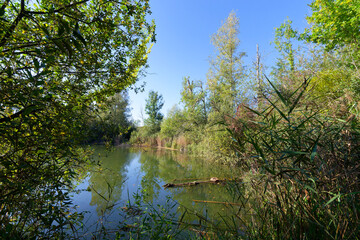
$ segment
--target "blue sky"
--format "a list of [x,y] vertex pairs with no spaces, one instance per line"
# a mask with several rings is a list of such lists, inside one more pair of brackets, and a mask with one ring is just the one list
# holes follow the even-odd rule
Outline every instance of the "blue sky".
[[146,82],[145,91],[137,94],[130,90],[131,112],[134,120],[140,120],[143,112],[143,117],[147,117],[144,112],[146,99],[149,91],[153,90],[161,93],[165,102],[162,112],[166,115],[172,106],[179,103],[183,77],[188,76],[192,79],[206,81],[206,77],[209,67],[209,58],[214,55],[214,48],[211,44],[210,39],[212,34],[216,33],[231,11],[235,12],[240,21],[240,51],[245,52],[244,65],[250,66],[256,55],[256,44],[259,44],[261,55],[266,65],[271,66],[275,61],[277,53],[272,44],[276,27],[278,27],[288,18],[293,21],[293,26],[299,30],[304,29],[307,25],[305,17],[311,14],[310,7],[311,0],[150,0],[152,14],[148,19],[154,19],[156,24],[157,41],[154,45],[149,56],[149,65],[147,77],[141,78],[137,85]]

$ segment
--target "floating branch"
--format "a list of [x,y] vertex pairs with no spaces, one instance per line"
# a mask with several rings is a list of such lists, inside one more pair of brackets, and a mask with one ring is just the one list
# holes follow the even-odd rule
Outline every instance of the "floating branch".
[[172,182],[181,181],[196,181],[205,180],[207,179],[193,178],[186,178],[182,179],[173,179]]
[[191,200],[194,202],[210,203],[219,204],[232,205],[236,205],[241,206],[243,205],[239,203],[223,202],[217,201],[201,200]]
[[162,186],[165,188],[174,187],[194,186],[199,184],[208,183],[212,183],[212,184],[225,182],[227,180],[225,179],[221,180],[216,177],[213,177],[209,179],[211,180],[201,181],[197,181],[181,183],[168,183]]

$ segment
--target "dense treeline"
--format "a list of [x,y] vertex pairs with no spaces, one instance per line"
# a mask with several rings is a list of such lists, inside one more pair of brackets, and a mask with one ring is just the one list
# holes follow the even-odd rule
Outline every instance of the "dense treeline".
[[[184,77],[180,106],[174,106],[161,123],[161,128],[155,128],[151,131],[146,131],[150,125],[145,121],[144,127],[134,134],[133,142],[185,149],[205,155],[212,156],[213,160],[237,162],[238,158],[233,156],[233,150],[228,148],[230,135],[227,129],[235,129],[239,119],[243,120],[252,115],[247,108],[261,112],[266,110],[270,102],[274,103],[285,98],[293,98],[295,89],[306,89],[296,101],[298,105],[317,107],[321,112],[346,119],[350,117],[357,121],[359,109],[359,79],[357,54],[358,50],[355,33],[351,30],[344,31],[339,27],[328,31],[340,31],[330,36],[330,32],[324,32],[319,30],[324,24],[333,25],[338,21],[350,21],[349,25],[354,25],[358,18],[354,14],[356,3],[352,3],[345,7],[343,3],[329,3],[325,1],[315,1],[312,5],[313,15],[307,18],[312,26],[303,33],[297,32],[291,25],[291,20],[287,20],[276,30],[274,44],[279,53],[275,66],[264,66],[258,48],[256,60],[252,66],[245,68],[242,59],[245,53],[239,51],[240,42],[238,38],[239,30],[239,21],[235,13],[231,13],[219,30],[211,39],[217,54],[210,62],[210,66],[206,81],[194,80],[189,77]],[[347,38],[347,40],[336,45],[332,44],[340,38]],[[333,14],[333,18],[325,18],[322,13]],[[266,76],[265,69],[272,69]]]

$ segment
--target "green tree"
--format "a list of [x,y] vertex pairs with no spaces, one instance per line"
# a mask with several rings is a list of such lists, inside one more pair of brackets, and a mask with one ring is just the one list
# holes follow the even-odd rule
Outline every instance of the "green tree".
[[127,92],[123,90],[123,92],[115,94],[114,96],[108,98],[104,103],[104,108],[100,108],[99,111],[92,114],[88,124],[89,124],[87,137],[85,142],[94,142],[103,141],[107,142],[111,144],[120,143],[120,141],[129,140],[129,132],[133,124],[131,120],[129,104],[129,97]]
[[347,45],[351,45],[359,50],[359,44],[360,6],[360,0],[314,0],[310,5],[312,13],[307,19],[311,26],[308,33],[304,33],[308,40],[325,45],[327,49],[332,49]]
[[278,69],[274,75],[282,74],[287,73],[287,74],[292,73],[295,71],[295,50],[293,46],[293,40],[294,42],[296,36],[296,32],[291,28],[292,21],[288,19],[278,28],[276,28],[275,35],[275,39],[274,41],[275,47],[279,52],[281,56],[282,57],[278,59],[277,66]]
[[162,121],[161,126],[161,135],[166,138],[170,139],[169,145],[167,146],[171,147],[173,142],[173,139],[181,134],[185,131],[185,119],[183,111],[176,105],[169,110],[169,111],[166,118]]
[[[297,38],[297,33],[292,27],[292,22],[290,19],[286,19],[284,23],[282,23],[280,27],[276,28],[275,33],[275,38],[273,42],[275,44],[275,48],[278,50],[279,56],[277,59],[276,64],[271,73],[272,78],[277,86],[278,90],[284,95],[288,96],[294,91],[294,87],[300,85],[304,80],[304,76],[306,77],[310,74],[304,71],[304,67],[302,61],[302,50],[300,46],[300,43]],[[269,88],[267,89],[273,92],[273,89]]]
[[[359,39],[360,35],[359,31],[360,19],[360,0],[314,0],[311,4],[312,14],[307,19],[311,26],[304,33],[300,35],[301,39],[324,46],[326,51],[335,57],[337,68],[324,69],[324,72],[317,74],[317,81],[320,85],[319,90],[324,90],[329,93],[329,87],[337,91],[336,95],[343,95],[344,97],[342,105],[346,105],[351,112],[359,117],[360,107],[358,103],[360,99],[360,76]],[[341,84],[335,83],[334,80],[341,77]]]
[[0,6],[0,103],[0,238],[16,239],[33,238],[52,238],[64,233],[61,229],[71,222],[64,217],[68,215],[69,200],[68,191],[75,173],[72,169],[74,163],[82,157],[75,145],[83,138],[84,125],[88,112],[99,107],[102,101],[115,93],[119,93],[128,86],[136,82],[138,76],[146,64],[149,47],[154,35],[154,25],[146,22],[146,15],[150,13],[148,0],[132,1],[111,1],[94,0],[72,1],[40,0],[31,2],[23,0],[4,0]]
[[209,91],[209,99],[212,112],[211,116],[213,121],[224,120],[224,117],[233,115],[238,104],[246,99],[246,89],[244,88],[245,82],[245,73],[242,61],[242,57],[246,54],[239,51],[239,47],[240,41],[238,37],[239,31],[239,20],[234,12],[231,12],[223,24],[219,29],[217,33],[213,35],[211,40],[216,50],[217,55],[211,62],[211,67],[208,73],[207,79],[207,83]]
[[160,129],[161,123],[163,119],[163,114],[159,111],[163,108],[164,103],[162,95],[154,91],[150,91],[149,94],[147,101],[146,99],[145,112],[148,116],[148,118],[144,122],[147,129],[148,136],[156,133],[160,131]]
[[192,126],[193,127],[206,124],[208,120],[208,110],[209,112],[207,100],[206,98],[207,96],[206,88],[205,90],[202,81],[196,81],[190,80],[190,77],[185,77],[183,80],[183,88],[181,92],[181,101],[184,105],[184,114],[186,118],[187,123],[189,124],[188,128]]

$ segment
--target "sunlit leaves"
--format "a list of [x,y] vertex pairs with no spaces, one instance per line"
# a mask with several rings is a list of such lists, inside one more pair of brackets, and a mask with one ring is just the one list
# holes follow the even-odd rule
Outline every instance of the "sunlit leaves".
[[164,104],[163,98],[162,95],[157,92],[153,91],[150,91],[147,100],[146,99],[145,111],[148,116],[148,117],[145,121],[145,125],[148,127],[150,135],[156,133],[160,131],[160,125],[163,119],[163,114],[160,112]]
[[332,49],[336,47],[343,46],[346,44],[358,44],[360,19],[360,0],[315,0],[311,5],[312,11],[312,15],[307,18],[310,24],[312,24],[310,28],[311,33],[308,37],[309,40],[318,43],[324,44],[328,49]]
[[[6,2],[0,17],[1,28],[0,33],[0,138],[0,181],[7,184],[0,184],[0,199],[1,211],[0,217],[12,216],[19,221],[14,223],[27,225],[36,218],[44,203],[35,199],[46,198],[52,191],[44,192],[49,186],[53,188],[63,188],[63,184],[74,175],[70,169],[75,161],[81,158],[73,146],[81,141],[84,128],[84,124],[91,107],[136,82],[138,76],[146,64],[148,49],[153,35],[154,25],[147,22],[145,17],[149,12],[149,1],[109,1],[95,0],[71,1],[41,0],[30,3],[20,0]],[[47,211],[37,221],[45,223],[44,229],[52,222],[46,217],[54,211]],[[31,202],[35,206],[32,212],[25,212],[26,205],[25,201]],[[121,10],[123,5],[127,5],[127,11]],[[55,197],[53,201],[60,200]]]

